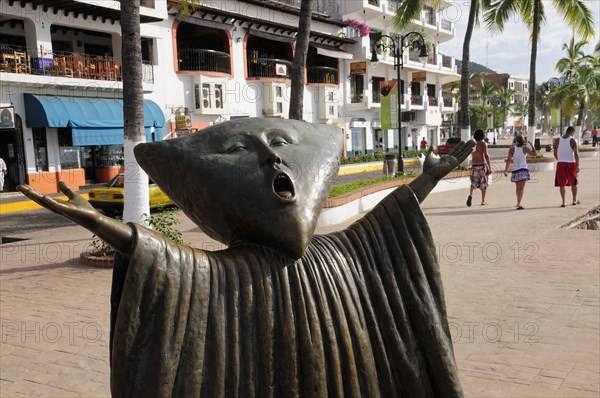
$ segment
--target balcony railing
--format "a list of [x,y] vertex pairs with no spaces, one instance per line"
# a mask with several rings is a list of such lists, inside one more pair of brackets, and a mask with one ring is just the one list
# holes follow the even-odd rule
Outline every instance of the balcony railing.
[[179,49],[178,53],[179,71],[204,71],[226,73],[231,73],[230,55],[224,52],[206,49]]
[[423,97],[420,95],[411,95],[411,104],[414,105],[423,105]]
[[428,102],[430,106],[437,106],[438,104],[438,99],[432,96],[429,96],[428,98]]
[[436,18],[435,14],[430,12],[426,12],[424,16],[423,22],[430,25],[436,25]]
[[451,21],[447,20],[442,18],[441,21],[441,29],[449,31],[451,31],[452,27],[452,25]]
[[437,54],[434,52],[433,52],[429,54],[427,59],[427,63],[433,65],[437,65]]
[[443,106],[446,107],[451,107],[452,105],[453,96],[450,94],[442,94],[443,102]]
[[269,58],[252,58],[248,57],[248,76],[256,78],[275,78],[290,79],[290,73],[292,62],[286,60]]
[[350,103],[362,103],[364,100],[364,93],[351,93]]
[[319,66],[312,66],[307,68],[307,82],[315,84],[315,83],[330,84],[338,84],[338,71],[336,68]]
[[[78,53],[62,52],[55,52],[0,44],[0,71],[8,73],[63,77],[100,80],[117,81],[122,81],[122,64],[117,58]],[[153,66],[149,63],[142,64],[143,82],[152,84],[154,80],[153,71]]]
[[381,101],[381,92],[379,91],[374,91],[372,94],[372,102],[375,103],[380,103]]
[[379,4],[379,0],[368,0],[368,4],[370,5],[377,6],[378,8]]

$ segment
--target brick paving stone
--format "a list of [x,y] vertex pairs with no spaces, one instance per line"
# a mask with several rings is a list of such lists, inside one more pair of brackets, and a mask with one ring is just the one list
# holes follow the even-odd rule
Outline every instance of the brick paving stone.
[[[598,259],[600,255],[600,235],[599,231],[568,230],[557,228],[600,203],[600,164],[597,159],[582,159],[579,198],[583,205],[561,208],[558,190],[553,187],[553,172],[541,172],[525,188],[524,211],[514,211],[514,185],[497,174],[488,194],[489,206],[465,207],[467,190],[431,194],[422,205],[436,243],[459,374],[466,397],[496,396],[506,397],[539,396],[599,396],[600,363],[599,331],[600,297]],[[0,246],[0,396],[68,396],[101,397],[110,396],[108,352],[111,270],[81,266],[76,258],[89,245],[91,234],[78,226],[28,233],[29,240]],[[186,240],[201,249],[218,250],[225,247],[206,236],[186,218],[182,217],[181,229]],[[348,225],[356,216],[342,225],[317,229],[320,234]]]

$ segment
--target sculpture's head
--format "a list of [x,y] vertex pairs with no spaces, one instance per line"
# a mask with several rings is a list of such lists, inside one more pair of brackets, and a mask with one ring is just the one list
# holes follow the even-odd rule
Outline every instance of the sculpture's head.
[[184,212],[208,235],[226,244],[241,241],[256,243],[270,247],[295,258],[301,257],[313,234],[320,212],[328,195],[331,179],[337,175],[342,144],[342,134],[338,128],[290,120],[254,118],[231,121],[210,127],[192,135],[175,139],[138,145],[134,151],[138,162]]

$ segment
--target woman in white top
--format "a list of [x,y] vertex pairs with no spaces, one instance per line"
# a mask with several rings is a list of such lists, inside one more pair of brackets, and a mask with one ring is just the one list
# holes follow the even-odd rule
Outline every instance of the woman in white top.
[[525,145],[525,138],[520,134],[515,137],[514,145],[509,150],[505,168],[504,175],[507,176],[509,165],[513,162],[513,169],[511,177],[511,181],[516,183],[516,192],[517,200],[516,209],[520,210],[525,208],[521,206],[521,202],[523,195],[526,181],[530,179],[527,162],[526,159],[527,155],[536,156],[536,151],[531,141],[527,142],[531,148]]

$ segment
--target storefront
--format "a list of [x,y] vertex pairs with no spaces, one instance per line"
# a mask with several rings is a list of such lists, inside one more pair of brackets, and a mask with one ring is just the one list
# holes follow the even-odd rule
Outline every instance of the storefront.
[[8,173],[5,177],[3,191],[15,191],[17,185],[25,183],[25,161],[23,147],[23,141],[22,122],[20,116],[14,113],[14,107],[10,106],[2,106],[0,109],[0,156],[6,164]]
[[[33,155],[35,159],[35,171],[27,173],[27,183],[44,193],[57,192],[57,182],[61,180],[66,182],[75,189],[91,183],[105,182],[123,170],[123,100],[104,98],[66,97],[28,94],[24,93],[24,98],[26,126],[32,130]],[[144,100],[144,126],[147,142],[162,140],[165,120],[162,110],[154,101]]]

